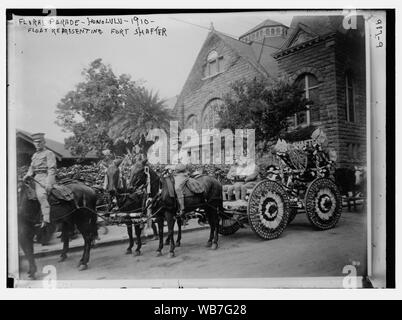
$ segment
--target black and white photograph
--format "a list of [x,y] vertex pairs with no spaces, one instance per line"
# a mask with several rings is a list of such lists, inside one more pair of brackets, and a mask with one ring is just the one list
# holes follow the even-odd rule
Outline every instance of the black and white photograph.
[[386,11],[372,9],[292,10],[160,10],[66,9],[7,9],[7,273],[17,288],[386,288],[385,240],[385,172],[385,123]]

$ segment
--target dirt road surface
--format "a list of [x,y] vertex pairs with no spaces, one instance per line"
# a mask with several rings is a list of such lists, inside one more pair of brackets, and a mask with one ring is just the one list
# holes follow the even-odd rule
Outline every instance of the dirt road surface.
[[[68,258],[65,262],[57,263],[58,256],[50,256],[37,259],[38,270],[42,270],[47,264],[56,266],[58,280],[75,280],[174,279],[247,278],[282,277],[339,277],[346,276],[342,272],[345,265],[349,265],[358,262],[357,271],[358,276],[364,274],[366,267],[366,214],[355,212],[344,212],[336,228],[325,231],[317,231],[310,225],[305,215],[298,215],[278,239],[267,241],[262,240],[250,229],[241,229],[233,235],[220,238],[219,248],[215,251],[205,248],[209,230],[200,230],[187,233],[183,235],[182,246],[176,249],[176,257],[170,259],[165,245],[162,257],[156,257],[157,241],[148,241],[142,250],[142,256],[125,255],[126,244],[118,244],[92,249],[88,270],[78,271],[76,267],[82,252],[70,253]],[[26,277],[27,263],[22,261],[22,277]],[[39,273],[38,279],[44,276]]]

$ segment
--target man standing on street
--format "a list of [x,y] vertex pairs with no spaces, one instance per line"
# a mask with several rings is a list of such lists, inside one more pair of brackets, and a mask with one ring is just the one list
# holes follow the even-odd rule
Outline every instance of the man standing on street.
[[30,177],[35,177],[35,189],[36,195],[40,204],[42,216],[42,228],[50,223],[50,207],[47,196],[55,183],[56,169],[56,158],[53,152],[45,148],[45,142],[44,133],[37,133],[32,135],[33,142],[37,151],[32,157],[31,164],[27,173],[24,177],[25,180]]

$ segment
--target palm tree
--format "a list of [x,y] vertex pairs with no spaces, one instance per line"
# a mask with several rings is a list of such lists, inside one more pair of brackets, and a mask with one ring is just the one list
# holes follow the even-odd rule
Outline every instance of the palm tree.
[[166,131],[169,126],[169,122],[172,118],[169,112],[164,105],[165,101],[159,99],[158,94],[141,87],[142,88],[132,88],[127,91],[124,98],[123,106],[115,113],[109,129],[109,135],[115,143],[120,140],[127,142],[131,141],[132,142],[138,141],[142,136],[146,136],[151,129],[158,128],[162,129]]

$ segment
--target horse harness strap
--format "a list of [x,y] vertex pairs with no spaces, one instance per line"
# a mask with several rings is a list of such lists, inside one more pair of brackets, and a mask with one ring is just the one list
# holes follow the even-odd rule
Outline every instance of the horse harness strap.
[[151,180],[150,178],[149,167],[147,166],[144,167],[144,172],[146,176],[146,184],[147,194],[150,195],[151,193]]

